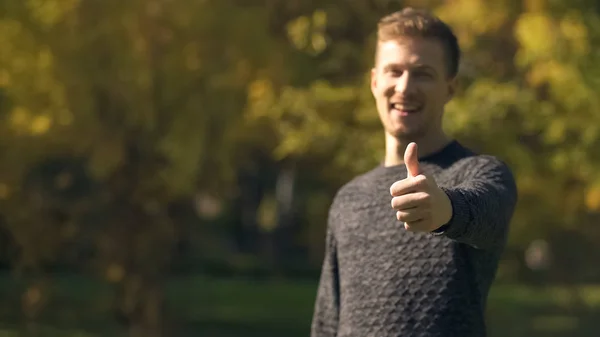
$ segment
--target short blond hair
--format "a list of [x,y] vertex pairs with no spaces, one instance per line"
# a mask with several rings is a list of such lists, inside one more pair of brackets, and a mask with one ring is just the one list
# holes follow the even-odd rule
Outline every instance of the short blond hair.
[[452,30],[447,24],[427,10],[411,8],[409,7],[397,12],[387,15],[380,19],[378,25],[377,38],[378,42],[385,42],[398,39],[405,37],[418,37],[438,40],[444,48],[448,75],[452,78],[457,75],[460,61],[460,50],[457,39]]

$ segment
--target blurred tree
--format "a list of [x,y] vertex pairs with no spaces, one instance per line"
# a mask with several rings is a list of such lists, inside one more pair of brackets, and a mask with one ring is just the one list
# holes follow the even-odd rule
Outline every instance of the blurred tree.
[[[192,203],[201,218],[220,219],[235,243],[232,250],[256,253],[267,243],[266,257],[278,263],[278,253],[305,246],[315,266],[319,266],[328,205],[335,190],[354,176],[375,166],[383,157],[383,135],[370,93],[368,73],[373,61],[374,31],[378,17],[406,5],[431,7],[454,27],[464,49],[460,90],[448,108],[446,125],[456,137],[476,149],[498,155],[515,170],[521,198],[511,233],[511,249],[524,250],[533,239],[547,239],[553,252],[562,231],[577,232],[571,237],[600,237],[597,227],[600,199],[600,107],[595,91],[599,86],[600,17],[591,1],[485,1],[481,0],[413,1],[365,0],[361,1],[203,0],[102,1],[16,0],[0,4],[0,191],[2,238],[14,241],[17,259],[11,263],[21,275],[42,275],[49,263],[65,257],[117,286],[119,297],[115,307],[134,335],[157,336],[163,328],[162,287],[178,245],[191,234],[183,223],[193,217],[173,214]],[[44,302],[43,282],[32,284],[22,300],[33,319]],[[203,237],[203,244],[218,245]]]
[[221,197],[229,197],[237,161],[235,143],[239,136],[238,122],[245,100],[245,86],[254,72],[269,61],[270,42],[262,8],[239,8],[228,2],[180,1],[41,1],[3,2],[0,34],[4,47],[0,53],[0,79],[2,98],[2,168],[0,174],[2,209],[7,225],[21,251],[17,265],[18,271],[41,273],[46,262],[54,262],[67,243],[81,241],[92,244],[93,272],[116,285],[119,290],[116,306],[120,317],[129,325],[133,336],[159,336],[163,328],[163,303],[161,287],[167,275],[174,246],[182,237],[166,206],[184,196],[191,197],[199,191]]

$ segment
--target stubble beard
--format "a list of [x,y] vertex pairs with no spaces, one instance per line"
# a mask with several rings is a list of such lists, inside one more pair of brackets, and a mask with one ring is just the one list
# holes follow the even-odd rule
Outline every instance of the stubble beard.
[[391,133],[389,133],[401,143],[405,143],[416,142],[420,140],[421,139],[423,139],[426,133],[424,131],[420,130],[414,130],[416,131],[408,132],[401,132],[399,131]]
[[427,126],[422,124],[416,125],[410,128],[400,124],[400,126],[392,121],[390,121],[390,126],[387,132],[392,136],[402,143],[409,142],[417,141],[424,138],[427,134]]

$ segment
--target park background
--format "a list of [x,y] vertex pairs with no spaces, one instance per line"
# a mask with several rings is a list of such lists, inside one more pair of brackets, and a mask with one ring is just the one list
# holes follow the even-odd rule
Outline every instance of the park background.
[[383,157],[383,135],[368,87],[376,21],[383,15],[408,5],[430,8],[453,27],[463,49],[459,92],[447,109],[445,125],[452,135],[471,148],[498,156],[514,169],[520,196],[507,247],[489,301],[487,317],[491,337],[551,336],[592,337],[600,334],[600,2],[589,0],[458,0],[436,1],[328,0],[2,0],[0,12],[0,336],[136,336],[159,337],[308,336],[323,251],[327,209],[336,190],[354,176],[377,165]]

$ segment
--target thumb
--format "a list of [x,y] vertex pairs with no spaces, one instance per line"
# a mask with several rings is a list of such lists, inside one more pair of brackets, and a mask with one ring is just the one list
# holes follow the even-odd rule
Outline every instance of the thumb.
[[404,161],[407,169],[408,177],[415,177],[420,174],[418,158],[417,149],[418,148],[416,143],[412,142],[407,147],[405,151],[404,157]]

